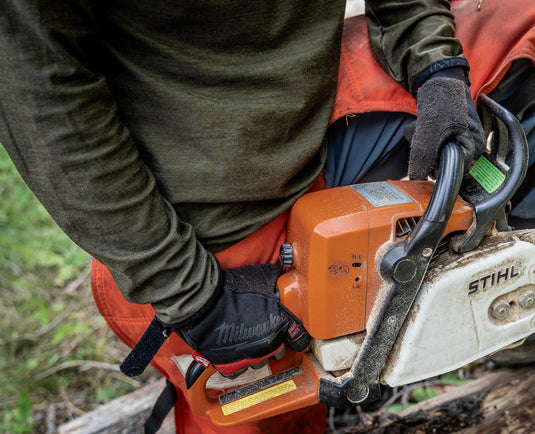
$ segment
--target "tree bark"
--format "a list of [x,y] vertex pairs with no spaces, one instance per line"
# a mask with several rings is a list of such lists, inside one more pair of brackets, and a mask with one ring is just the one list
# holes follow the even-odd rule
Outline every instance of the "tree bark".
[[405,409],[398,414],[381,412],[362,415],[358,425],[347,429],[345,433],[386,433],[390,434],[403,433],[453,433],[478,434],[535,433],[535,369],[531,367],[517,368],[503,368],[487,373],[481,378]]

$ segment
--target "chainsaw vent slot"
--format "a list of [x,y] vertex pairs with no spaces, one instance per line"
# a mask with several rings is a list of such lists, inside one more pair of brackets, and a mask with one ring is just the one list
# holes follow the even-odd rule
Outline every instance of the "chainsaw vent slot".
[[408,235],[413,231],[417,224],[420,218],[418,217],[411,217],[399,219],[396,223],[396,237],[397,239],[406,237]]

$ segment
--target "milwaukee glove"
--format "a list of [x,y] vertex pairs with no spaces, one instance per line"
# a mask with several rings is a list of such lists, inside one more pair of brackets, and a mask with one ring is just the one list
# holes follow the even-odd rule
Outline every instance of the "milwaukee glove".
[[283,270],[277,265],[265,264],[242,267],[221,271],[218,285],[214,293],[200,310],[185,320],[174,324],[166,324],[155,317],[148,329],[121,366],[121,371],[129,376],[136,376],[142,373],[171,332],[175,332],[194,350],[193,358],[206,368],[211,362],[219,372],[226,376],[234,376],[242,372],[249,366],[256,366],[281,353],[285,343],[291,348],[297,351],[305,350],[310,341],[310,337],[299,320],[279,302],[276,283]]
[[428,176],[433,176],[437,168],[441,147],[447,142],[451,141],[461,146],[464,154],[465,171],[468,171],[473,160],[477,159],[485,147],[483,128],[479,119],[476,108],[470,94],[468,83],[462,67],[453,67],[432,73],[423,83],[417,91],[417,119],[406,128],[405,135],[410,143],[408,174],[411,179],[424,179]]

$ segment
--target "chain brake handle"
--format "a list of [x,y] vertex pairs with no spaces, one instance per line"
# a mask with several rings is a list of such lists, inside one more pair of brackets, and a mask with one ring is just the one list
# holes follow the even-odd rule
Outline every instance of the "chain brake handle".
[[478,97],[478,104],[488,112],[493,135],[489,152],[485,152],[476,164],[490,162],[492,166],[487,165],[488,173],[494,174],[503,179],[500,185],[494,190],[484,186],[475,178],[479,175],[472,171],[464,177],[460,193],[463,198],[473,205],[475,216],[472,226],[464,233],[453,238],[450,242],[450,248],[459,253],[464,253],[477,247],[485,235],[495,223],[498,230],[508,230],[505,209],[520,186],[527,172],[528,160],[528,145],[526,136],[520,123],[517,118],[489,97],[483,94]]

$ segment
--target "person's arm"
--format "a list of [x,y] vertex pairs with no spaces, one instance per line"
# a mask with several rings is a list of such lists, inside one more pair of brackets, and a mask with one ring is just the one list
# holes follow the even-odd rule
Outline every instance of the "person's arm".
[[85,0],[60,1],[52,0],[3,0],[0,5],[0,139],[27,184],[61,228],[81,247],[108,267],[125,297],[134,303],[152,303],[162,321],[175,322],[184,319],[199,309],[210,297],[216,287],[218,274],[215,259],[197,240],[193,228],[178,218],[174,209],[160,194],[153,175],[143,162],[128,131],[118,118],[114,100],[104,79],[92,62],[99,55],[99,43],[96,37],[95,1]]
[[450,10],[450,2],[446,0],[408,0],[401,2],[386,0],[366,0],[366,13],[371,44],[377,59],[389,74],[405,88],[415,94],[417,90],[413,85],[417,79],[423,81],[424,77],[417,77],[432,64],[436,65],[429,73],[441,68],[445,69],[454,66],[468,67],[468,63],[464,57],[461,43],[455,36],[455,28],[454,17]]
[[447,142],[451,141],[458,144],[464,153],[464,170],[468,171],[472,163],[485,148],[484,133],[469,88],[469,64],[464,56],[461,43],[455,36],[455,24],[448,0],[408,0],[403,2],[388,0],[366,0],[366,10],[370,39],[375,55],[387,72],[417,99],[417,119],[406,132],[410,147],[408,174],[411,179],[424,179],[429,176],[433,176],[438,163],[441,148]]
[[277,354],[285,343],[297,351],[308,347],[309,337],[299,321],[280,304],[275,284],[282,270],[276,265],[264,264],[221,271],[215,257],[198,242],[192,226],[179,219],[174,209],[159,192],[154,176],[144,163],[128,131],[118,118],[114,100],[103,77],[93,63],[98,53],[97,25],[94,14],[94,2],[89,0],[2,0],[0,9],[0,138],[25,181],[61,228],[79,245],[109,268],[120,290],[129,301],[142,304],[151,303],[157,315],[122,369],[129,375],[139,375],[171,332],[177,332],[195,351],[195,358],[204,363],[212,362],[224,375],[231,375]]

